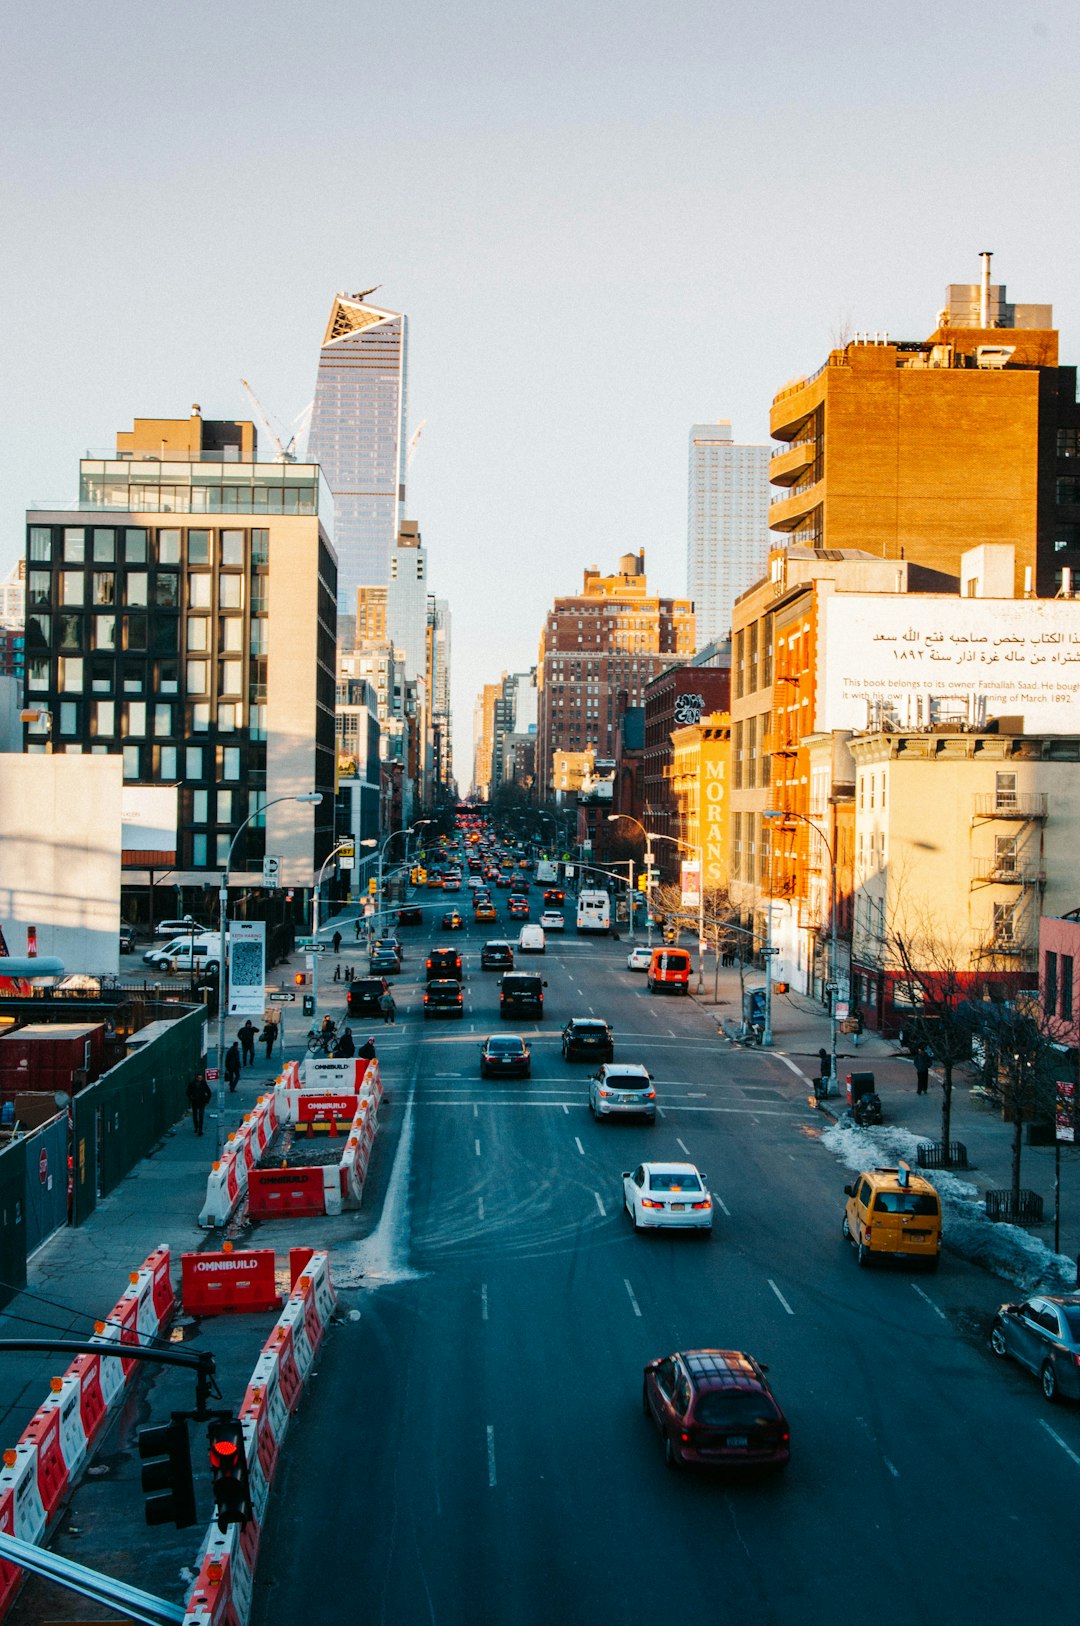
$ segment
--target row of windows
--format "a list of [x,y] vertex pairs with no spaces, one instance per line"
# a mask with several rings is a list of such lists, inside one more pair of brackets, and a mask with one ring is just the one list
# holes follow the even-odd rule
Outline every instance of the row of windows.
[[241,528],[225,528],[219,531],[198,527],[186,529],[167,527],[150,533],[144,528],[61,527],[57,537],[50,526],[30,526],[28,554],[32,564],[58,560],[66,564],[107,563],[178,565],[183,561],[183,537],[187,537],[187,564],[211,566],[216,562],[227,568],[242,568],[245,563],[246,539],[250,533],[251,566],[269,565],[269,529],[255,526],[249,533]]

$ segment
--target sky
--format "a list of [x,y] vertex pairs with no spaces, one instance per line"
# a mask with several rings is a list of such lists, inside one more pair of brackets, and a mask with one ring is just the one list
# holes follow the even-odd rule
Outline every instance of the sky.
[[112,0],[90,9],[44,0],[31,10],[6,3],[0,78],[0,301],[0,573],[23,552],[26,507],[74,500],[79,456],[108,447],[135,416],[251,417],[239,380],[249,379],[273,419],[288,423],[312,400],[319,346],[334,292],[382,284],[376,301],[410,316],[409,428],[426,423],[410,473],[408,511],[421,525],[432,590],[452,605],[455,766],[464,786],[471,768],[473,700],[483,683],[534,664],[545,611],[555,595],[577,591],[585,566],[612,570],[620,554],[644,547],[650,584],[665,595],[686,594],[687,442],[691,423],[730,418],[736,440],[766,441],[772,393],[821,362],[840,335],[862,329],[921,339],[932,330],[949,282],[977,281],[980,249],[994,250],[993,274],[1017,301],[1054,303],[1063,362],[1080,360],[1080,293],[1076,277],[1075,78],[1080,22],[1076,1],[914,0],[731,5],[730,0],[553,0],[542,9],[471,0],[402,6],[197,0],[170,9]]

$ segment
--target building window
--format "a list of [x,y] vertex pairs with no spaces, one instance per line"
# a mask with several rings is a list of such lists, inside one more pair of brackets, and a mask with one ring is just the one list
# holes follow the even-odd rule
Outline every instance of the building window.
[[125,733],[129,736],[146,736],[146,703],[142,701],[131,701],[126,704],[126,722]]
[[163,782],[174,783],[177,779],[177,747],[171,745],[159,747],[159,779]]
[[223,869],[227,866],[231,842],[231,838],[229,832],[222,832],[216,836],[216,855],[218,868]]
[[125,531],[125,557],[128,564],[137,563],[145,563],[147,556],[147,534],[144,528],[130,528]]
[[201,701],[194,704],[191,709],[192,723],[192,732],[208,732],[210,725],[210,707],[208,702]]
[[208,530],[192,529],[188,531],[188,565],[209,565],[211,561],[211,534]]
[[1058,955],[1051,951],[1047,951],[1044,956],[1043,996],[1043,1006],[1046,1013],[1051,1015],[1056,1013],[1058,1004]]
[[116,648],[116,642],[115,632],[116,626],[116,617],[111,615],[107,616],[98,615],[93,618],[93,647],[98,650],[111,650]]
[[111,737],[115,731],[115,704],[112,699],[91,701],[91,733],[98,737]]
[[94,529],[93,534],[93,561],[102,563],[115,561],[116,553],[116,532],[111,529]]
[[234,701],[220,702],[217,709],[217,725],[219,732],[235,732],[237,727],[237,706]]
[[218,606],[222,609],[241,609],[243,605],[243,577],[237,574],[219,576],[218,585]]
[[236,747],[224,747],[222,754],[222,773],[221,777],[225,780],[240,780],[240,749]]
[[207,836],[203,834],[195,834],[192,838],[192,862],[194,867],[207,868]]
[[208,662],[200,660],[187,660],[186,665],[186,688],[189,695],[204,695],[208,693]]
[[110,606],[115,604],[115,573],[111,571],[105,572],[95,572],[92,579],[93,602],[95,606]]
[[172,734],[172,706],[167,703],[156,703],[154,709],[154,732],[156,736],[167,736]]
[[197,825],[204,825],[208,824],[209,794],[208,790],[195,790],[192,794],[192,822]]
[[123,748],[123,779],[130,781],[137,781],[140,776],[140,747],[126,744]]
[[101,658],[92,658],[89,663],[90,692],[100,694],[110,694],[113,688],[115,669],[113,661],[105,656]]
[[175,694],[179,692],[179,663],[174,660],[162,660],[157,663],[157,689],[160,694]]
[[999,811],[1009,811],[1015,809],[1018,803],[1017,788],[1017,776],[1015,772],[996,772],[995,777],[995,808]]
[[124,648],[129,651],[145,651],[147,647],[147,615],[141,611],[134,611],[123,616],[124,630]]
[[52,579],[49,571],[29,571],[27,601],[29,607],[47,607],[51,604],[52,590]]
[[188,572],[188,606],[195,609],[210,609],[212,605],[212,579],[208,574]]
[[233,797],[234,793],[230,790],[219,790],[216,795],[216,823],[221,824],[231,824],[233,817]]
[[130,606],[144,607],[148,606],[148,574],[143,571],[127,573],[125,584],[126,603]]
[[65,701],[60,703],[59,711],[60,717],[60,735],[71,736],[75,735],[79,732],[78,725],[78,703],[73,701]]
[[267,566],[269,562],[269,530],[264,528],[254,528],[251,533],[251,562],[253,566]]
[[244,531],[237,529],[229,529],[221,531],[221,557],[220,561],[223,566],[229,566],[242,567],[244,563]]
[[154,605],[160,608],[179,608],[179,577],[177,573],[169,571],[159,571],[155,578],[154,591]]
[[48,527],[30,527],[29,556],[31,562],[47,562],[51,560],[52,554],[52,533]]
[[158,532],[158,564],[179,564],[181,560],[181,532],[177,529],[164,529]]
[[27,690],[36,692],[41,691],[47,691],[49,687],[49,659],[44,657],[29,658],[27,662]]
[[203,776],[203,748],[199,746],[186,746],[185,751],[185,778],[191,780],[200,780]]
[[208,618],[201,616],[188,616],[186,623],[186,646],[188,651],[197,652],[206,652],[209,648],[209,623]]
[[1074,960],[1072,955],[1062,955],[1060,961],[1060,996],[1059,1015],[1064,1020],[1071,1021],[1073,1014],[1073,974]]
[[72,563],[85,561],[85,530],[81,528],[69,528],[64,530],[63,537],[63,556],[65,561]]
[[60,581],[61,587],[61,603],[66,606],[75,607],[84,605],[85,591],[85,578],[82,571],[66,570],[61,573]]
[[60,691],[71,693],[81,693],[83,688],[83,659],[79,657],[60,657],[58,664],[58,687]]

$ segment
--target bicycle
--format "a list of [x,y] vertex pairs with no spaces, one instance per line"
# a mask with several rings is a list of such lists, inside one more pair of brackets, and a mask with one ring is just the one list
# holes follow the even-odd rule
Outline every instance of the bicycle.
[[307,1055],[314,1057],[332,1057],[338,1040],[340,1036],[336,1027],[318,1031],[310,1030],[307,1037]]

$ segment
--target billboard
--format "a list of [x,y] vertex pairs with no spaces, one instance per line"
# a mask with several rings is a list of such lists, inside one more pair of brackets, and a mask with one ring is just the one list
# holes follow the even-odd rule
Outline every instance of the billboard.
[[825,669],[819,729],[914,728],[955,720],[980,728],[989,718],[1019,714],[1026,732],[1073,733],[1080,694],[1080,613],[1070,600],[984,599],[921,595],[833,593],[823,600]]
[[178,788],[174,786],[150,786],[124,783],[121,795],[122,823],[122,850],[129,852],[176,852],[177,843]]
[[698,908],[701,902],[701,864],[695,860],[681,862],[681,905],[685,908]]
[[265,921],[233,921],[228,926],[228,996],[226,1009],[229,1015],[262,1016],[265,1004]]

